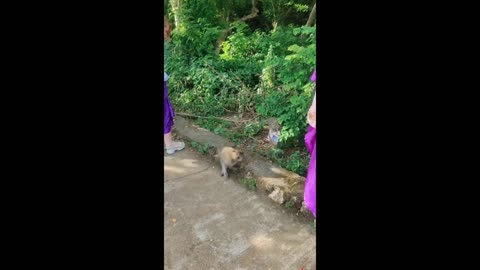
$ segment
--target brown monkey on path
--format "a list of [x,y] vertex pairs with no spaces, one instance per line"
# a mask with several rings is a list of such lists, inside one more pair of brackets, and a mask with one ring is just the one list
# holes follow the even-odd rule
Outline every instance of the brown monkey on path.
[[228,174],[227,169],[230,168],[230,169],[239,163],[243,160],[243,153],[240,151],[231,147],[224,147],[220,149],[219,156],[220,162],[222,169],[221,177],[222,176],[223,176],[227,179],[228,178]]

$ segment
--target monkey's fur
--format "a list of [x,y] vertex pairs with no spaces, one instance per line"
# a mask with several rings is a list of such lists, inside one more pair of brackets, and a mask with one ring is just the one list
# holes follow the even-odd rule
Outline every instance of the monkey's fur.
[[281,130],[281,128],[279,124],[277,119],[275,118],[269,118],[267,121],[269,129],[273,132],[277,132]]
[[227,179],[228,178],[228,174],[227,170],[228,168],[232,168],[243,160],[243,153],[240,151],[234,148],[230,147],[224,147],[220,149],[219,156],[220,162],[222,169],[221,177],[222,176],[223,176]]
[[[267,122],[268,124],[269,131],[269,135],[268,140],[277,145],[278,139],[280,136],[281,131],[281,127],[279,124],[277,119],[275,118],[269,118]],[[276,140],[271,139],[275,136]]]

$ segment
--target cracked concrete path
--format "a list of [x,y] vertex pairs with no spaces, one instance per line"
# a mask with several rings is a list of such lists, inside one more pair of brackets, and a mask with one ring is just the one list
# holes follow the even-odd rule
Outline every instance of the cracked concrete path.
[[316,269],[316,235],[313,226],[301,221],[267,198],[247,189],[238,183],[221,177],[219,166],[208,161],[194,150],[187,146],[185,150],[177,152],[173,155],[165,155],[164,206],[164,270],[208,270],[212,269],[253,270],[298,270],[302,268],[306,270]]

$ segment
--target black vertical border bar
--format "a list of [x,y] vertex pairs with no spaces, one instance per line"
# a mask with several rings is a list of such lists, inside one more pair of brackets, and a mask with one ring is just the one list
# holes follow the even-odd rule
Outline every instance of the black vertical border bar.
[[[163,136],[162,139],[162,149],[157,149],[162,152],[162,177],[161,179],[162,183],[160,192],[161,192],[160,196],[162,204],[161,207],[161,232],[159,242],[160,242],[159,249],[161,255],[162,269],[164,264],[164,256],[165,252],[164,239],[165,239],[164,232],[164,207],[165,203],[164,198],[164,186],[163,182],[165,177],[163,163],[164,165],[163,146]],[[162,20],[162,28],[163,26],[163,15],[165,15],[167,10],[168,1],[164,0],[164,4],[162,6],[160,19]],[[164,123],[163,116],[164,104],[162,99],[161,103],[161,107],[162,115],[159,115],[162,126],[162,133],[163,131]],[[164,60],[163,56],[164,52],[164,44],[162,41],[161,59],[162,67],[162,71],[164,71]],[[163,34],[163,28],[162,31],[162,36]],[[158,89],[162,92],[163,90]],[[163,98],[165,98],[163,95],[162,93]]]

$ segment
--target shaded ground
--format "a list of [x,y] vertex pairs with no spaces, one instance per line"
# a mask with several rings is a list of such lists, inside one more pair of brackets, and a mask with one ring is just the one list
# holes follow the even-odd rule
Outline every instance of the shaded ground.
[[220,175],[219,167],[201,156],[190,147],[173,155],[165,155],[165,178],[164,183],[165,203],[164,228],[165,240],[164,268],[169,270],[182,269],[259,269],[266,270],[315,269],[316,263],[315,253],[316,243],[315,230],[311,224],[303,222],[283,209],[266,197],[245,188],[233,180],[224,180]]

